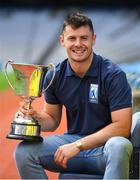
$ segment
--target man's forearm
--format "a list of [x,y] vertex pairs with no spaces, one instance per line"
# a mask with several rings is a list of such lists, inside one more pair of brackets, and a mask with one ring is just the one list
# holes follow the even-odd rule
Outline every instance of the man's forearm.
[[55,120],[52,118],[54,117],[52,117],[48,114],[44,112],[38,112],[38,114],[37,112],[35,116],[34,114],[34,118],[38,121],[41,126],[41,130],[45,132],[46,131],[53,131],[58,127],[59,123]]
[[93,134],[86,136],[80,140],[82,144],[82,147],[84,150],[98,147],[104,145],[108,139],[114,136],[118,136],[129,137],[129,132],[126,132],[123,127],[121,128],[117,123],[116,121],[116,123],[112,123],[104,128]]
[[126,108],[112,112],[111,115],[112,119],[112,123],[103,128],[95,133],[92,134],[85,137],[81,139],[82,145],[83,147],[81,148],[85,149],[89,149],[98,147],[104,145],[108,139],[114,136],[122,136],[128,138],[130,135],[132,120],[132,109],[133,108],[130,107]]

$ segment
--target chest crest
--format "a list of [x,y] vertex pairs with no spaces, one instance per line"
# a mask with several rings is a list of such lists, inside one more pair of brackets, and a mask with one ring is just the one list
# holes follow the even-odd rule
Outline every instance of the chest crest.
[[89,93],[89,102],[92,103],[98,103],[98,84],[90,84]]

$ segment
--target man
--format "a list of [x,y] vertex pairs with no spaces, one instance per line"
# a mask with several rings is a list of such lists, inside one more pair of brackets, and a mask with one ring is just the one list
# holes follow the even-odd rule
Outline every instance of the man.
[[[132,152],[132,144],[128,139],[130,135],[131,123],[132,116],[131,91],[127,81],[125,73],[115,64],[108,60],[94,53],[93,48],[96,38],[91,19],[81,12],[77,12],[68,16],[63,24],[62,33],[60,36],[60,42],[62,46],[64,46],[67,52],[68,58],[60,63],[56,67],[56,75],[50,87],[45,93],[45,104],[42,112],[38,112],[32,108],[31,110],[26,111],[26,100],[20,103],[20,107],[16,116],[24,116],[26,113],[32,115],[41,125],[43,131],[54,131],[60,124],[63,104],[66,107],[68,132],[63,135],[58,135],[45,137],[42,143],[23,142],[19,144],[15,152],[15,157],[17,165],[21,178],[26,179],[47,179],[44,169],[59,172],[81,172],[103,174],[105,179],[127,179],[129,176],[129,164]],[[47,74],[44,81],[44,88],[49,83],[52,77],[53,72],[51,69]]]

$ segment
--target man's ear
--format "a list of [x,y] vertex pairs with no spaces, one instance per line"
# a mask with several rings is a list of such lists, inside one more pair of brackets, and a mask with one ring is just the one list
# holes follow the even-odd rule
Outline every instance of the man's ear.
[[96,34],[94,34],[93,37],[93,45],[95,45],[96,39]]
[[65,36],[61,35],[60,34],[59,41],[62,46],[65,46],[64,41],[64,37]]

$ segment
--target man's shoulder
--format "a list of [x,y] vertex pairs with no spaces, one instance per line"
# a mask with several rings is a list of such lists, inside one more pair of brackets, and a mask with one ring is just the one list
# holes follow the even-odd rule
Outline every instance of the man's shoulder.
[[54,67],[49,69],[46,73],[45,77],[47,77],[45,78],[50,80],[55,73],[55,78],[53,79],[56,79],[56,77],[60,77],[58,76],[62,74],[62,70],[63,72],[66,67],[67,61],[67,59],[64,60],[58,63],[54,64]]
[[100,59],[101,66],[103,71],[105,72],[103,73],[112,73],[119,72],[123,72],[123,71],[118,64],[114,62],[110,59],[107,58],[103,56],[97,55],[97,58]]
[[99,55],[97,55],[97,57],[99,61],[99,67],[100,71],[99,71],[101,74],[100,73],[102,81],[107,82],[109,82],[116,78],[119,78],[126,77],[126,73],[123,71],[119,65],[119,64],[116,63],[109,59]]
[[61,71],[65,70],[67,66],[67,59],[64,59],[64,60],[56,64],[55,69],[56,67],[56,72],[57,74],[61,73]]

